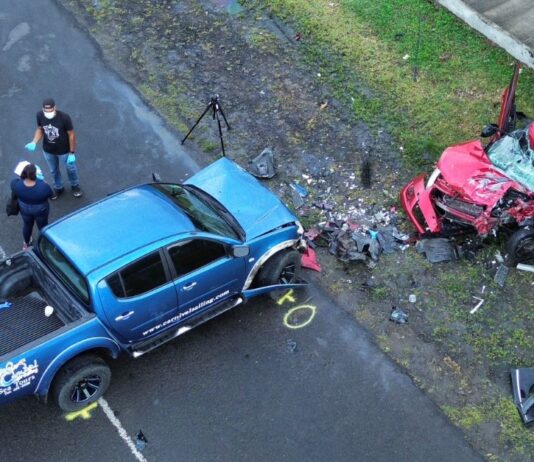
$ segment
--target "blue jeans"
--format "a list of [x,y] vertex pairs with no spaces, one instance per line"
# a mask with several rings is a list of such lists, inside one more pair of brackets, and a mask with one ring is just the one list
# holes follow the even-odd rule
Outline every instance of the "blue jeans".
[[23,236],[25,244],[29,244],[31,239],[34,223],[37,224],[38,229],[40,230],[48,224],[49,208],[48,202],[40,204],[27,204],[20,201],[19,198],[19,205],[21,216],[23,220]]
[[54,187],[57,191],[63,188],[63,182],[60,170],[60,165],[62,164],[65,166],[70,183],[71,187],[75,187],[79,186],[79,180],[77,168],[76,163],[72,164],[68,164],[67,161],[68,153],[60,155],[52,154],[43,151],[44,157],[49,167],[51,174],[53,178]]

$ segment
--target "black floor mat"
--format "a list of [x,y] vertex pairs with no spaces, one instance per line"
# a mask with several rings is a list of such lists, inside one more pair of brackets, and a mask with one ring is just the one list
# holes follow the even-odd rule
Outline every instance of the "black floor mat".
[[0,357],[14,350],[62,327],[64,324],[54,313],[49,317],[44,316],[44,309],[47,304],[45,300],[35,291],[25,296],[11,300],[12,307],[0,309]]

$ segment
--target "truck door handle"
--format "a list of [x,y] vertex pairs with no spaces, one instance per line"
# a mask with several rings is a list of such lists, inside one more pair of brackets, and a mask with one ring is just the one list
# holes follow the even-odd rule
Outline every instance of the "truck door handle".
[[187,285],[183,286],[183,290],[190,290],[194,287],[195,287],[197,283],[196,282],[192,282]]
[[120,315],[115,318],[115,321],[122,321],[126,320],[130,318],[130,316],[134,314],[134,311],[130,311],[128,312],[124,312],[124,313]]

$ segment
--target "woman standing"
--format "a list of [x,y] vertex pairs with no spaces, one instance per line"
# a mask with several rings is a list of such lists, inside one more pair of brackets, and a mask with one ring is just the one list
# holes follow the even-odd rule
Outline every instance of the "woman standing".
[[31,245],[31,239],[34,223],[36,223],[39,230],[48,224],[49,208],[48,199],[53,196],[53,192],[50,186],[42,180],[37,178],[37,169],[35,165],[30,163],[24,167],[19,178],[13,179],[11,183],[12,194],[18,199],[20,211],[23,221],[23,235],[24,241],[23,246],[23,250],[27,250],[28,246]]

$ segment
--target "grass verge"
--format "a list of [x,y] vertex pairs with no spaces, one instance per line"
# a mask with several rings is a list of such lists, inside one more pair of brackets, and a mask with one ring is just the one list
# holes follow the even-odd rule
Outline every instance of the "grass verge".
[[[418,0],[315,0],[246,0],[241,3],[270,9],[272,13],[290,23],[301,33],[301,43],[309,60],[316,65],[320,79],[331,88],[338,99],[345,100],[350,97],[355,118],[364,119],[370,126],[378,126],[385,121],[396,138],[408,164],[421,166],[433,162],[446,146],[475,138],[483,125],[497,119],[502,91],[511,78],[513,58],[465,25],[447,11],[429,2]],[[530,70],[523,70],[517,94],[518,108],[528,114],[534,114],[534,103],[528,97],[534,91],[534,73]]]

